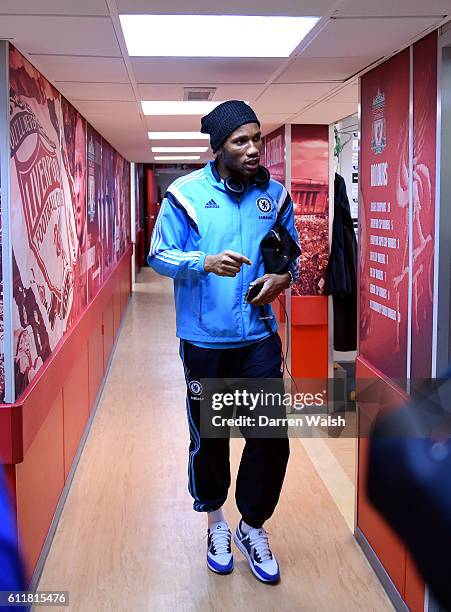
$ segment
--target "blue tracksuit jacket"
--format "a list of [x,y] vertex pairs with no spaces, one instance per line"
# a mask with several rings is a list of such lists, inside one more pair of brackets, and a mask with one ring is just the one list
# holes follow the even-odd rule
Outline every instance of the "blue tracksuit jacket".
[[[263,338],[268,332],[264,320],[260,319],[260,309],[245,302],[245,294],[251,282],[265,273],[263,260],[260,250],[260,242],[273,226],[278,212],[282,209],[281,222],[297,242],[298,238],[294,224],[293,203],[284,185],[271,179],[266,189],[252,185],[248,186],[240,202],[228,195],[213,162],[209,162],[205,167],[178,179],[170,185],[164,197],[151,240],[150,250],[147,259],[150,266],[159,273],[173,278],[176,312],[176,333],[178,337],[186,340],[205,342],[240,342]],[[221,277],[203,270],[206,255],[217,254],[227,249],[241,253],[250,259],[252,266],[243,264],[237,277]],[[299,265],[299,259],[291,267],[292,274],[297,277]],[[274,316],[269,322],[273,330],[278,329]],[[272,310],[270,306],[264,308]]]

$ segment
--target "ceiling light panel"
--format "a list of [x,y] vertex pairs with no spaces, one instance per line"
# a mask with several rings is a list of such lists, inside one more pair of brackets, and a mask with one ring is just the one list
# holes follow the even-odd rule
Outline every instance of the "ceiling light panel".
[[197,132],[155,132],[149,131],[148,134],[150,140],[199,140],[197,139],[208,140],[210,135]]
[[[119,15],[129,55],[134,56],[177,57],[288,57],[319,20],[319,17],[254,16],[215,15]],[[252,34],[258,32],[258,39]]]
[[190,161],[196,160],[200,160],[200,156],[179,156],[175,155],[177,156],[154,156],[154,160],[157,161],[169,161],[169,160],[173,161],[192,160]]
[[184,146],[179,147],[173,146],[175,147],[167,146],[169,147],[163,146],[152,147],[152,152],[157,153],[205,153],[208,149],[208,147],[182,147]]

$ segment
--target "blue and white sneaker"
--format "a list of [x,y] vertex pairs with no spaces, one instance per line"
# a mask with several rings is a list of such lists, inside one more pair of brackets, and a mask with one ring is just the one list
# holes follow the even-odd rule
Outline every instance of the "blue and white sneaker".
[[214,572],[220,574],[228,574],[232,572],[233,568],[233,557],[231,549],[231,532],[226,522],[222,521],[214,524],[212,529],[209,528],[207,534],[208,538],[207,551],[207,566]]
[[280,579],[280,575],[278,563],[275,557],[269,547],[268,535],[264,528],[251,528],[247,534],[241,531],[241,520],[234,534],[234,542],[246,558],[253,573],[260,581],[268,583],[277,583]]

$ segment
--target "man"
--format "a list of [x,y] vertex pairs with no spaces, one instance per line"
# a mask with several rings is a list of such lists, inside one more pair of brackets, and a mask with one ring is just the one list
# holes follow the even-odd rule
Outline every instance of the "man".
[[[270,179],[262,180],[259,164],[262,146],[260,124],[253,110],[245,102],[232,100],[219,105],[201,120],[203,134],[208,132],[215,159],[203,168],[177,180],[168,188],[152,237],[148,262],[153,269],[174,279],[177,330],[187,386],[187,407],[190,436],[188,475],[194,510],[208,513],[208,537],[207,566],[222,575],[232,572],[231,533],[222,511],[230,482],[229,439],[200,437],[200,414],[201,378],[282,378],[280,340],[276,334],[277,326],[269,304],[288,287],[297,275],[298,261],[284,275],[265,274],[259,243],[274,225],[277,215],[294,239],[298,240],[294,225],[293,204],[284,186]],[[289,443],[286,434],[278,438],[247,437],[236,482],[236,502],[242,517],[234,536],[235,543],[247,559],[254,575],[263,582],[277,582],[280,576],[277,560],[271,551],[263,523],[272,515],[279,498],[289,454]],[[246,303],[245,295],[251,283],[260,283],[264,286],[250,303]],[[261,317],[261,306],[266,318]]]

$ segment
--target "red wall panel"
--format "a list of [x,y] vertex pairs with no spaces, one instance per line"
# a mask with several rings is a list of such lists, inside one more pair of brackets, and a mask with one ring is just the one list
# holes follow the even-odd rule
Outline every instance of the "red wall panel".
[[0,406],[0,450],[1,448],[0,462],[9,463],[12,459],[13,451],[12,444],[13,446],[11,419],[11,411],[9,406]]
[[115,287],[113,295],[113,327],[114,339],[116,338],[121,318],[121,289],[120,284]]
[[328,321],[328,298],[325,296],[304,296],[300,297],[296,296],[292,296],[292,325],[327,325]]
[[121,283],[121,317],[122,317],[128,301],[129,295],[129,281],[128,277],[123,277]]
[[362,531],[401,595],[404,590],[405,558],[405,547],[403,543],[371,505],[367,498],[366,479],[368,464],[368,438],[360,438],[358,449],[359,462],[358,479],[358,526]]
[[89,321],[89,317],[83,319],[60,343],[21,397],[23,421],[23,444],[25,453],[36,436],[53,402],[60,392],[62,383],[66,379],[67,373],[72,364],[78,360],[80,351],[83,345],[84,337]]
[[292,373],[294,378],[300,378],[304,379],[308,378],[321,380],[321,385],[324,385],[328,376],[328,344],[327,340],[328,336],[327,327],[312,325],[292,326]]
[[285,294],[283,293],[277,299],[272,302],[272,306],[274,313],[276,319],[278,323],[278,333],[281,339],[282,343],[282,352],[285,359],[286,353],[286,330],[287,326],[285,314],[281,304],[282,303],[285,308]]
[[18,524],[28,579],[30,578],[38,558],[64,485],[63,413],[63,402],[61,390],[51,405],[47,416],[34,439],[25,457],[24,461],[16,466],[16,475]]
[[68,373],[63,387],[64,413],[64,455],[65,479],[66,479],[89,417],[89,396],[88,373],[88,348],[86,340],[80,348],[78,359],[75,360],[71,369]]
[[104,310],[103,320],[104,340],[104,363],[106,368],[109,359],[113,345],[114,339],[113,307],[113,298],[111,297]]
[[6,480],[10,489],[11,497],[15,507],[16,505],[16,476],[15,465],[4,465],[4,471],[6,476]]
[[102,329],[102,319],[94,327],[88,341],[88,356],[89,378],[89,406],[91,411],[93,409],[95,400],[97,396],[99,388],[101,384],[104,372],[104,351]]
[[[359,357],[356,363],[357,400],[359,403],[359,431],[360,437],[358,446],[357,511],[357,524],[374,550],[401,595],[404,593],[406,565],[406,549],[403,543],[368,501],[366,482],[368,466],[368,449],[369,441],[367,436],[372,422],[380,410],[394,410],[405,402],[406,395],[379,371]],[[374,392],[374,404],[359,402],[363,388],[372,380],[377,381],[378,386]]]
[[322,381],[328,378],[328,298],[324,296],[291,296],[291,317],[292,323],[291,327],[292,339],[292,373],[294,378],[305,378],[321,379],[321,386],[325,383]]

